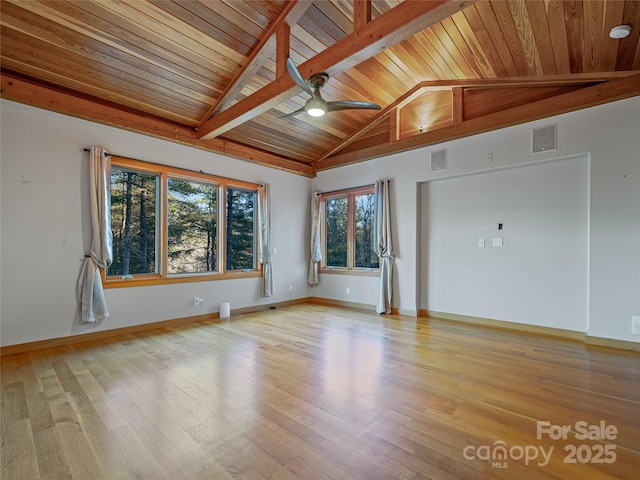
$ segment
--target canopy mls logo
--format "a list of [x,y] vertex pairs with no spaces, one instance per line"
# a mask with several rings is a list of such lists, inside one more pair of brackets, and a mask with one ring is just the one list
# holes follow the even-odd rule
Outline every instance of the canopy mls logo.
[[554,449],[552,445],[547,451],[543,446],[527,445],[526,446],[516,445],[508,447],[505,441],[501,440],[497,440],[491,445],[483,445],[476,447],[469,445],[463,449],[463,455],[465,459],[470,460],[478,459],[492,462],[492,468],[508,468],[508,460],[524,460],[525,465],[529,465],[536,461],[537,466],[544,467],[549,463]]
[[586,421],[579,421],[572,425],[557,425],[547,421],[537,421],[536,428],[536,439],[545,441],[547,445],[516,445],[508,446],[504,440],[496,440],[491,444],[478,446],[468,445],[463,450],[463,455],[466,460],[479,460],[490,461],[492,468],[508,468],[508,461],[523,461],[525,465],[547,466],[552,458],[556,445],[548,445],[549,441],[575,441],[582,442],[587,441],[604,442],[591,444],[583,443],[579,444],[571,443],[564,444],[562,448],[564,453],[563,463],[570,464],[574,463],[609,464],[616,462],[616,444],[604,443],[618,439],[618,428],[602,420],[597,424],[590,424]]

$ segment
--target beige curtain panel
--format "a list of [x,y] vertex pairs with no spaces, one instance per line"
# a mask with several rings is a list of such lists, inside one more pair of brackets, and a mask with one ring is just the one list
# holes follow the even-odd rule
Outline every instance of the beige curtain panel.
[[91,250],[89,255],[85,255],[80,274],[77,287],[77,294],[80,319],[80,323],[95,323],[109,316],[103,290],[100,272],[99,268],[107,268],[112,262],[112,236],[110,220],[110,172],[111,162],[103,147],[90,147],[90,174],[89,183],[91,202],[92,236]]
[[260,253],[259,255],[263,270],[262,285],[262,297],[270,297],[274,292],[273,272],[271,259],[270,236],[271,232],[270,215],[270,190],[268,184],[260,184],[258,187],[258,238]]
[[392,239],[390,201],[389,195],[390,183],[389,179],[376,181],[375,186],[375,222],[374,226],[375,232],[374,243],[375,253],[379,256],[380,270],[379,298],[376,310],[377,313],[392,314],[393,264],[394,260]]
[[310,249],[311,247],[310,260],[307,281],[308,285],[317,285],[319,282],[319,278],[318,274],[320,263],[322,259],[321,232],[321,205],[322,205],[320,192],[313,192],[311,200],[311,240]]

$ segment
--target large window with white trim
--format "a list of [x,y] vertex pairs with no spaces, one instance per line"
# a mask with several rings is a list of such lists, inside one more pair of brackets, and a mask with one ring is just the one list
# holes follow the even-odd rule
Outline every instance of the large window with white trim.
[[260,276],[256,251],[256,211],[257,185],[207,174],[112,156],[111,181],[111,225],[113,237],[113,262],[104,273],[106,287],[196,281],[243,276]]

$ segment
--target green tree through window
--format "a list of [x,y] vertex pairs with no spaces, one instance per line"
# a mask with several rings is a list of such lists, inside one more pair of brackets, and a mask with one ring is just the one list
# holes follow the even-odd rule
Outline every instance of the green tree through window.
[[325,206],[326,222],[326,266],[331,267],[338,267],[347,268],[347,252],[348,244],[347,239],[348,217],[348,205],[347,198],[328,199]]
[[213,272],[217,270],[217,186],[186,180],[170,178],[168,182],[168,255],[167,268],[169,274]]
[[133,171],[120,168],[111,168],[111,220],[113,239],[113,262],[108,271],[108,275],[123,276],[138,274],[157,273],[157,263],[156,254],[157,250],[156,233],[158,175]]
[[227,253],[226,262],[226,266],[227,270],[236,270],[253,269],[256,267],[255,256],[255,244],[254,240],[255,234],[255,214],[256,192],[235,188],[227,188],[227,216],[226,223],[227,227],[226,238]]
[[379,260],[374,249],[374,227],[375,209],[374,194],[369,194],[359,195],[355,196],[355,268],[379,269]]

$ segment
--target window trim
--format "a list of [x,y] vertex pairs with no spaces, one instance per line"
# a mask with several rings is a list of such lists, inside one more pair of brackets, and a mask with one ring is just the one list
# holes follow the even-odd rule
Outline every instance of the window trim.
[[[158,244],[157,242],[158,273],[133,275],[132,278],[122,278],[118,276],[107,276],[104,268],[100,269],[104,289],[114,288],[186,283],[220,280],[238,278],[262,277],[262,265],[257,257],[258,249],[256,231],[258,218],[254,206],[254,256],[256,267],[250,270],[226,270],[226,249],[225,245],[226,229],[227,187],[237,188],[255,192],[257,196],[258,184],[214,175],[206,173],[117,156],[111,156],[111,166],[146,173],[156,174],[159,178],[157,220]],[[168,241],[168,178],[175,178],[211,184],[218,187],[218,231],[217,236],[218,248],[217,271],[213,272],[168,274],[167,269]]]
[[[355,197],[367,194],[374,194],[375,190],[375,184],[323,193],[321,195],[322,208],[321,233],[322,260],[319,269],[319,273],[328,274],[354,275],[365,276],[373,276],[378,277],[380,272],[379,266],[377,269],[358,267],[354,267],[355,261]],[[347,198],[347,267],[332,267],[326,265],[327,255],[326,250],[327,246],[326,237],[326,201],[339,198]]]

